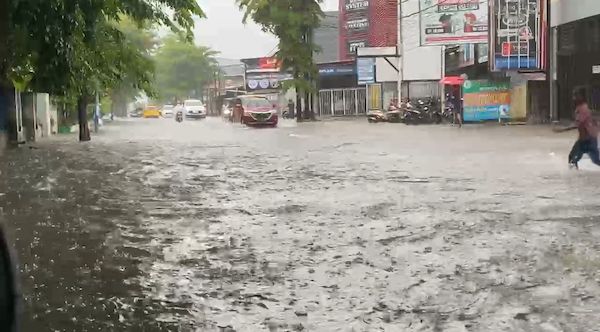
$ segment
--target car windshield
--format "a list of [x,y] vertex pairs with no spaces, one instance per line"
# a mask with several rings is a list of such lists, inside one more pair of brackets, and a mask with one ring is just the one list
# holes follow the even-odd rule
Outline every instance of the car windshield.
[[186,106],[196,107],[203,106],[203,103],[200,101],[186,101],[185,103],[185,107]]
[[244,107],[249,108],[263,108],[270,107],[272,106],[268,99],[264,98],[246,98],[241,100]]
[[163,110],[173,110],[174,108],[174,106],[172,105],[165,105],[163,108]]

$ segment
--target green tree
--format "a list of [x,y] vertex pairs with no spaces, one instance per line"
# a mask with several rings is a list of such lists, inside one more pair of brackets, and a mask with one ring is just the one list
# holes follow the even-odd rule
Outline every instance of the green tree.
[[284,68],[292,70],[294,79],[285,83],[284,88],[295,87],[297,98],[296,104],[298,120],[302,120],[301,103],[301,96],[305,94],[305,105],[308,101],[307,94],[314,91],[314,86],[312,80],[316,75],[317,69],[313,59],[313,54],[319,50],[312,40],[312,30],[320,25],[323,14],[320,5],[323,0],[237,0],[241,9],[245,11],[244,20],[251,19],[260,25],[264,31],[274,34],[278,39],[278,50],[275,56],[281,60]]
[[156,88],[162,100],[167,101],[189,97],[200,98],[204,87],[215,79],[215,75],[218,74],[218,65],[215,57],[218,53],[206,47],[198,46],[186,41],[175,35],[172,35],[165,38],[155,57],[156,71]]
[[[133,62],[133,67],[142,63],[139,52],[135,53],[131,47],[119,45],[123,40],[123,34],[113,26],[111,22],[118,22],[122,16],[131,17],[133,21],[139,24],[157,23],[166,26],[191,39],[194,16],[204,16],[196,0],[122,0],[116,1],[94,0],[11,0],[0,0],[0,83],[0,87],[7,92],[12,88],[14,82],[26,82],[31,81],[30,88],[59,95],[63,95],[72,93],[76,95],[81,129],[80,140],[89,140],[89,132],[85,107],[94,91],[104,91],[115,86],[128,74]],[[135,86],[148,85],[149,81],[147,67],[139,66],[133,74],[136,79]]]
[[154,86],[145,84],[141,86],[137,85],[138,81],[137,78],[140,77],[139,69],[144,69],[141,73],[150,72],[154,73],[154,61],[152,57],[158,45],[158,39],[152,27],[148,24],[141,25],[137,24],[127,17],[125,17],[118,22],[116,27],[124,36],[124,42],[142,56],[131,59],[139,62],[132,66],[128,67],[124,74],[114,87],[107,92],[111,103],[111,112],[119,116],[125,116],[127,113],[127,105],[142,91],[149,95],[154,95]]

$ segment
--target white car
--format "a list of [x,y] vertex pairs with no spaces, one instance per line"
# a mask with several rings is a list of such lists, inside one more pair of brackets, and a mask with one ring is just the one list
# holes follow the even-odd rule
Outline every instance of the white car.
[[164,105],[162,109],[162,116],[165,118],[169,118],[173,117],[174,113],[174,106],[172,105]]
[[206,112],[206,108],[202,102],[203,101],[192,99],[188,100],[186,100],[183,105],[186,118],[199,119],[207,118],[206,117],[207,113]]

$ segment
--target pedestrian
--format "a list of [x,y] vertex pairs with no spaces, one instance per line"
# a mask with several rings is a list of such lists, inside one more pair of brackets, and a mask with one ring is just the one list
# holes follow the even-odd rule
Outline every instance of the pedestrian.
[[463,127],[462,126],[462,123],[461,106],[459,101],[452,92],[447,95],[446,103],[446,107],[447,107],[451,110],[453,119],[453,124],[458,124],[459,128]]
[[577,139],[568,157],[569,166],[572,168],[578,169],[578,163],[582,158],[584,154],[588,154],[593,163],[600,166],[600,154],[598,150],[598,128],[596,123],[593,118],[585,97],[585,92],[582,90],[576,90],[573,95],[573,99],[576,107],[575,110],[575,123],[569,127],[563,128],[555,128],[554,132],[563,132],[577,129],[579,134]]

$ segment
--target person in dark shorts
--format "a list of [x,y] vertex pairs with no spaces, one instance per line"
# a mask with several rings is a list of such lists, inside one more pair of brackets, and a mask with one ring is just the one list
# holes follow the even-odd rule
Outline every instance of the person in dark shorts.
[[585,95],[583,91],[577,91],[572,95],[576,106],[575,113],[575,123],[567,128],[555,129],[556,132],[561,132],[578,129],[579,134],[578,139],[575,143],[569,155],[568,160],[570,167],[578,169],[578,163],[582,158],[584,154],[588,154],[593,163],[600,166],[600,154],[598,150],[598,127],[592,116],[592,114],[586,101]]

